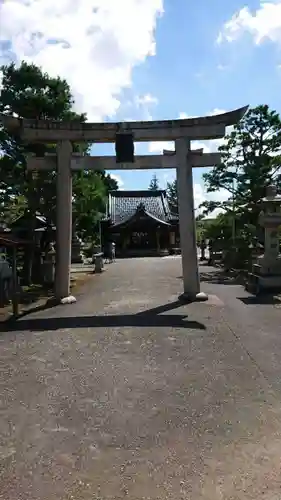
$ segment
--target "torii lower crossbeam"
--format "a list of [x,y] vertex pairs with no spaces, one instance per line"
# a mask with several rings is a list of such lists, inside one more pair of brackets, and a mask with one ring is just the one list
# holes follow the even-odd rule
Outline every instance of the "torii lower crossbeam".
[[[136,156],[134,163],[116,163],[116,159],[115,156],[82,156],[78,154],[73,154],[71,158],[71,171],[90,170],[102,171],[107,170],[139,170],[143,169],[148,170],[177,168],[178,161],[174,151],[161,155],[150,155]],[[193,168],[213,166],[220,163],[220,153],[205,153],[201,150],[190,150],[190,158]],[[42,158],[31,156],[27,162],[27,170],[36,171],[55,170],[57,167],[57,162],[56,155],[49,155]]]

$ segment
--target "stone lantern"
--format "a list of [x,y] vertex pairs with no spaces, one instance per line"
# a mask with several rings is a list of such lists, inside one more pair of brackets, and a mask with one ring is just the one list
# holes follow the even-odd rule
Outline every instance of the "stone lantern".
[[257,258],[257,263],[253,265],[253,271],[249,276],[249,281],[247,287],[249,291],[256,294],[263,291],[281,288],[281,260],[279,236],[278,229],[281,224],[281,196],[277,194],[277,189],[273,186],[269,186],[267,189],[266,196],[262,201],[263,210],[260,215],[259,222],[265,231],[265,235],[264,254]]
[[71,251],[71,263],[73,264],[84,263],[84,259],[82,251],[83,249],[83,243],[82,241],[78,236],[74,229],[72,234]]
[[55,272],[56,254],[53,243],[49,243],[48,247],[46,249],[44,257],[43,266],[42,264],[43,270],[43,278],[44,284],[48,285],[52,285],[54,283],[55,277]]

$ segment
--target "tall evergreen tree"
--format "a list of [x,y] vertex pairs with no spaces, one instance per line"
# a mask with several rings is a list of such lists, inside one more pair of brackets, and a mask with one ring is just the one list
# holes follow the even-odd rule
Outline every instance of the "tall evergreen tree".
[[178,201],[177,184],[177,180],[175,179],[174,181],[170,182],[167,183],[167,187],[166,190],[168,201],[172,211],[176,213],[178,213]]
[[148,189],[152,191],[156,191],[159,190],[159,181],[156,175],[157,174],[154,174],[150,182],[149,187]]
[[202,205],[205,214],[210,213],[217,208],[223,209],[226,216],[218,218],[216,225],[217,231],[220,223],[231,220],[234,228],[234,218],[235,220],[235,230],[238,236],[247,241],[252,241],[254,236],[260,233],[258,220],[261,209],[261,200],[265,196],[267,186],[274,183],[280,191],[281,181],[281,120],[277,112],[269,109],[268,105],[261,105],[249,110],[240,122],[234,127],[232,132],[226,136],[225,144],[219,148],[222,155],[222,163],[203,175],[208,192],[216,193],[221,189],[228,190],[229,198],[226,202],[216,201],[205,201]]
[[[255,211],[259,202],[265,194],[266,187],[272,183],[280,188],[281,174],[281,120],[277,112],[270,110],[266,104],[249,110],[243,118],[226,138],[225,144],[219,148],[222,155],[222,163],[213,168],[203,176],[208,192],[216,192],[223,189],[228,191],[230,198],[234,197],[237,205],[245,205]],[[225,204],[220,202],[204,202],[205,209],[220,207],[224,208]]]

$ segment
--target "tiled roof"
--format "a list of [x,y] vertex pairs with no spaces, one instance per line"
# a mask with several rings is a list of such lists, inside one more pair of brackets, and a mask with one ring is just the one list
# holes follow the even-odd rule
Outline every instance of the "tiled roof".
[[[25,213],[13,221],[12,220],[11,226],[21,227],[22,228],[27,226],[29,218],[29,214]],[[37,227],[40,226],[40,227],[45,226],[46,226],[46,219],[45,217],[38,214],[36,214],[35,218]]]
[[165,191],[163,190],[152,191],[148,190],[143,190],[141,191],[112,191],[109,196],[109,213],[108,215],[113,225],[119,224],[128,220],[129,218],[134,216],[140,205],[143,205],[145,211],[160,220],[167,223],[173,218],[169,207]]
[[[24,214],[12,221],[10,225],[13,229],[14,230],[24,230],[28,227],[29,221],[29,215],[28,213],[24,213]],[[46,229],[47,227],[47,222],[46,217],[43,216],[36,212],[35,219],[36,222],[35,231],[42,231]],[[52,226],[52,229],[55,229],[55,226]]]

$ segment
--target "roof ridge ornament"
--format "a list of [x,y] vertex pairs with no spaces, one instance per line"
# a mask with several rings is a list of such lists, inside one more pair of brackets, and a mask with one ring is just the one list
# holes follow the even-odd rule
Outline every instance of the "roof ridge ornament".
[[145,204],[142,202],[140,202],[137,207],[137,211],[145,211],[146,207],[145,209]]

